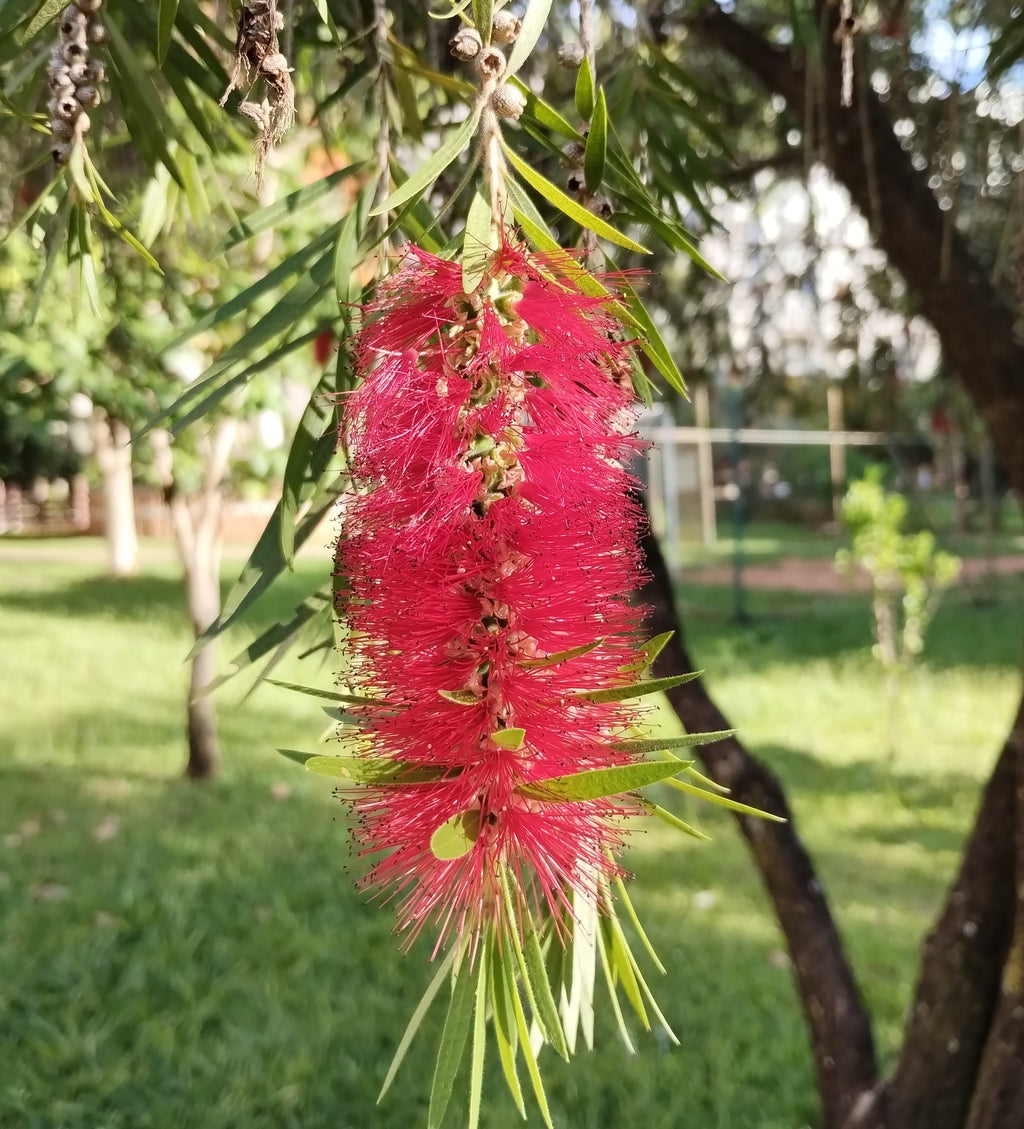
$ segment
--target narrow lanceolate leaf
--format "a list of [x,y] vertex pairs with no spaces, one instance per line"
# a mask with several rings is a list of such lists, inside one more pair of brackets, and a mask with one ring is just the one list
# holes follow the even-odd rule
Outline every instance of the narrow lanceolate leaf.
[[479,955],[479,964],[474,1007],[473,1036],[471,1055],[468,1129],[477,1129],[479,1123],[486,1042],[486,1025],[488,1002],[488,976],[490,968],[487,951],[490,943],[488,939]]
[[472,8],[474,24],[484,43],[488,43],[491,37],[493,13],[493,0],[472,0]]
[[577,697],[594,702],[609,702],[626,700],[631,698],[644,696],[668,690],[701,677],[703,672],[699,671],[685,674],[635,683],[629,685],[601,690],[580,692]]
[[172,36],[179,0],[159,0],[157,20],[157,60],[161,68],[165,63]]
[[506,80],[515,74],[521,67],[532,51],[539,39],[547,21],[553,0],[530,0],[521,21],[521,30],[509,55],[505,73]]
[[595,103],[584,154],[584,175],[587,188],[592,192],[598,191],[603,180],[607,150],[607,128],[608,124],[606,99],[603,89],[599,89]]
[[625,671],[645,671],[652,665],[674,633],[672,630],[653,637],[637,650],[638,660],[628,666],[621,668]]
[[433,834],[430,841],[431,850],[435,857],[441,860],[452,860],[462,857],[472,849],[480,835],[480,810],[476,808],[460,813],[443,823]]
[[43,27],[57,16],[60,11],[66,6],[63,0],[45,0],[19,39],[25,44],[41,31]]
[[521,1115],[525,1120],[526,1112],[516,1066],[518,1035],[508,982],[509,966],[503,961],[499,945],[493,944],[489,956],[492,965],[490,979],[494,1034],[506,1083]]
[[575,86],[575,103],[577,111],[584,121],[590,119],[594,109],[594,85],[593,76],[588,59],[584,57],[580,65]]
[[539,937],[535,928],[531,925],[526,928],[523,945],[524,956],[528,973],[528,982],[532,987],[531,1006],[535,1008],[535,1018],[546,1039],[563,1059],[568,1061],[569,1055],[556,1003],[552,992]]
[[526,733],[525,729],[513,727],[497,731],[491,734],[491,739],[493,743],[498,745],[503,748],[510,750],[517,750],[521,748],[525,740]]
[[522,786],[518,791],[529,798],[550,802],[576,802],[623,794],[667,779],[682,771],[685,762],[650,762],[646,761],[632,764],[593,769],[538,781]]
[[649,801],[641,800],[642,807],[651,815],[655,816],[675,829],[683,832],[692,837],[703,840],[709,840],[711,837],[700,831],[674,814],[661,806]]
[[479,119],[481,108],[476,106],[458,128],[434,154],[410,177],[381,203],[371,210],[370,215],[376,215],[389,210],[394,210],[423,193],[437,178],[470,144]]
[[462,246],[463,286],[466,293],[471,294],[479,287],[492,253],[493,229],[491,204],[488,192],[478,187],[469,206]]
[[439,690],[438,693],[442,698],[455,704],[467,706],[473,706],[479,704],[480,699],[472,690]]
[[725,739],[734,735],[736,730],[727,730],[683,735],[669,738],[637,739],[627,739],[610,743],[610,747],[615,750],[640,755],[665,752],[672,749],[694,747]]
[[316,181],[246,216],[230,228],[213,250],[213,254],[218,255],[265,230],[275,228],[284,220],[291,220],[299,213],[312,206],[335,189],[346,178],[360,174],[367,162],[359,161],[328,174]]
[[462,1057],[472,1018],[475,995],[475,987],[467,959],[463,958],[461,964],[456,967],[453,978],[450,1004],[440,1041],[430,1097],[427,1123],[429,1129],[440,1129],[450,1098],[453,1085]]
[[[435,783],[445,776],[445,770],[431,766],[427,767],[393,760],[389,758],[368,756],[364,757],[311,755],[303,763],[307,770],[317,774],[348,780],[356,783],[377,786]],[[303,754],[287,750],[278,751],[294,759]]]
[[394,704],[382,699],[378,699],[337,691],[306,686],[268,678],[265,683],[307,695],[328,700],[364,706],[394,708]]
[[556,665],[587,654],[601,645],[604,641],[603,637],[592,642],[580,645],[566,650],[541,657],[523,660],[520,665],[528,669],[533,669]]
[[405,1057],[419,1027],[436,995],[455,962],[458,952],[457,946],[453,946],[441,963],[412,1015],[393,1058],[377,1099],[378,1103],[385,1095],[394,1079],[401,1064]]
[[531,1045],[530,1034],[514,977],[510,976],[509,983],[511,1000],[515,1022],[527,1069],[542,1116],[547,1129],[553,1129],[549,1108],[537,1062]]
[[627,913],[636,932],[658,971],[664,975],[667,971],[643,927],[629,894],[626,885],[620,876],[616,875],[613,879],[620,903],[625,906]]
[[678,790],[734,812],[757,817],[780,823],[788,822],[785,817],[779,816],[729,798],[718,793],[706,790],[680,780],[670,780],[669,783]]
[[607,926],[603,918],[598,921],[597,938],[597,949],[600,956],[600,961],[613,1010],[621,1037],[629,1053],[634,1054],[635,1048],[624,1019],[619,1001],[613,972],[609,957],[608,948]]
[[504,150],[509,160],[524,180],[554,206],[581,226],[593,232],[600,237],[639,253],[648,254],[649,250],[620,232],[588,210],[535,170],[513,150],[505,144]]

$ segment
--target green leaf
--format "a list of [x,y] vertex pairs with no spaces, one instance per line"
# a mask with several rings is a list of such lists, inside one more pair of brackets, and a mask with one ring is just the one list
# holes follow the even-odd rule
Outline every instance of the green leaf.
[[165,63],[173,32],[179,0],[159,0],[157,22],[158,35],[157,40],[157,62],[162,68]]
[[616,916],[612,912],[601,921],[607,932],[609,944],[609,961],[615,978],[622,983],[627,998],[645,1030],[650,1030],[650,1022],[644,1005],[643,998],[636,976],[629,949]]
[[702,677],[703,670],[682,675],[650,680],[602,690],[579,692],[576,697],[594,702],[609,702],[625,700],[636,697],[640,697],[668,690]]
[[586,185],[591,192],[597,192],[603,180],[607,151],[607,108],[604,90],[599,88],[587,139],[584,157],[584,172]]
[[437,178],[470,144],[481,114],[481,106],[476,105],[455,132],[451,134],[443,145],[411,176],[382,202],[372,209],[369,215],[375,215],[395,209],[421,195]]
[[516,1066],[518,1036],[508,982],[510,975],[514,977],[509,965],[503,961],[501,946],[493,944],[489,956],[492,965],[490,978],[493,1026],[503,1072],[507,1086],[522,1117],[527,1117]]
[[684,762],[645,761],[632,764],[585,770],[581,772],[532,782],[517,789],[519,793],[530,798],[548,802],[576,802],[629,793],[636,789],[665,780],[681,771]]
[[480,835],[480,808],[474,808],[457,815],[448,820],[435,830],[431,837],[430,845],[433,855],[440,860],[452,860],[462,857],[472,849]]
[[481,186],[476,191],[469,206],[462,246],[462,283],[466,295],[475,292],[480,285],[492,256],[495,232],[492,220],[492,212],[489,193]]
[[482,949],[478,954],[479,965],[474,1009],[473,1036],[471,1055],[468,1129],[477,1129],[479,1121],[486,1043],[486,1026],[488,999],[488,974],[490,965],[488,954],[492,938],[486,936]]
[[569,1053],[555,1000],[552,991],[537,930],[531,921],[525,928],[523,949],[528,978],[524,977],[524,982],[532,987],[531,1006],[534,1010],[534,1017],[545,1038],[562,1058],[568,1062]]
[[62,0],[45,0],[25,30],[20,37],[20,42],[25,45],[33,38],[52,20],[61,12],[66,5]]
[[538,658],[523,660],[520,665],[528,669],[536,669],[558,664],[585,655],[600,646],[604,641],[604,636],[595,641],[562,651]]
[[673,737],[645,739],[628,739],[611,742],[609,747],[618,751],[641,755],[678,748],[689,748],[725,739],[734,735],[736,730],[727,730],[690,734]]
[[623,1016],[617,993],[607,950],[607,924],[602,917],[599,921],[597,932],[597,949],[600,956],[600,961],[613,1010],[621,1037],[629,1053],[634,1054],[635,1049]]
[[460,690],[451,691],[445,690],[438,691],[439,695],[446,700],[458,705],[469,706],[479,705],[480,699],[472,690]]
[[392,704],[385,700],[365,697],[342,692],[306,686],[268,678],[265,683],[310,696],[327,700],[365,706],[394,708]]
[[440,1041],[430,1097],[427,1123],[429,1129],[440,1129],[450,1098],[453,1085],[462,1057],[468,1032],[471,1025],[475,993],[468,960],[464,957],[453,973],[451,997],[448,1011]]
[[521,29],[509,55],[504,77],[506,81],[517,73],[536,45],[545,27],[552,4],[552,0],[529,0],[521,21]]
[[584,57],[580,65],[575,86],[575,103],[578,114],[586,122],[594,112],[594,81],[588,58]]
[[413,1013],[397,1048],[377,1099],[378,1104],[385,1095],[394,1079],[401,1064],[405,1057],[418,1029],[445,979],[454,964],[459,951],[454,945],[441,963]]
[[639,917],[628,893],[626,885],[621,876],[616,875],[613,880],[621,902],[625,907],[631,922],[658,971],[666,975],[666,969],[656,951],[640,921]]
[[757,817],[778,823],[787,823],[786,818],[739,802],[716,792],[707,791],[694,785],[681,780],[669,780],[670,784],[678,790],[734,812]]
[[[348,780],[358,783],[377,786],[434,783],[444,778],[447,770],[438,767],[417,765],[393,760],[385,757],[363,756],[327,756],[312,754],[303,762],[307,770],[317,774]],[[305,754],[278,749],[285,755],[295,759]]]
[[648,814],[653,815],[675,829],[681,831],[690,836],[702,840],[710,840],[710,837],[661,806],[649,801],[641,800],[641,804]]
[[638,649],[638,661],[620,669],[626,671],[646,671],[654,662],[673,635],[675,631],[668,631],[650,639]]
[[663,339],[657,327],[631,285],[623,279],[621,283],[622,299],[630,315],[640,327],[643,352],[671,386],[683,395],[687,394],[686,383]]
[[701,773],[691,765],[684,770],[684,774],[696,781],[699,785],[707,790],[713,791],[722,794],[728,794],[730,789],[720,784]]
[[493,12],[493,0],[472,0],[473,23],[485,45],[490,42],[492,30]]
[[508,728],[492,733],[490,737],[493,743],[503,748],[511,750],[517,750],[521,748],[524,742],[526,734],[525,729],[519,728]]
[[[553,1129],[547,1100],[537,1062],[533,1051],[528,1027],[513,973],[509,970],[507,979],[515,1022],[524,1058],[538,1104],[547,1129]],[[510,931],[512,936],[515,937],[515,928],[513,924]]]
[[592,213],[536,171],[507,145],[502,145],[507,157],[525,181],[558,209],[581,226],[595,233],[600,237],[639,253],[649,254],[648,249],[617,231],[607,223]]
[[[574,141],[580,142],[584,141],[583,135],[554,108],[533,92],[531,88],[517,78],[512,78],[512,82],[526,98],[526,106],[522,118],[528,123],[532,122],[542,127],[544,131],[555,133]],[[554,151],[558,152],[556,145],[541,134],[539,139]]]
[[358,161],[337,170],[248,215],[232,226],[215,246],[213,254],[217,255],[266,230],[275,229],[284,221],[289,221],[332,192],[339,183],[350,177],[360,175],[366,166],[367,161]]

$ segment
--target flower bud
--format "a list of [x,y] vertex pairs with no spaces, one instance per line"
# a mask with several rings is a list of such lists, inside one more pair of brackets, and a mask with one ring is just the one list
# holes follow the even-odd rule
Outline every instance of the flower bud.
[[501,10],[493,14],[492,29],[492,39],[495,43],[506,44],[514,42],[520,33],[522,25],[521,20],[506,10]]
[[495,47],[486,47],[480,51],[475,60],[475,68],[480,77],[484,79],[500,77],[504,73],[506,65],[506,59],[503,53]]
[[519,88],[508,83],[502,83],[496,89],[492,97],[492,104],[496,113],[501,117],[513,120],[518,120],[526,106],[526,98]]
[[469,61],[477,57],[482,48],[482,39],[475,28],[463,27],[455,34],[449,42],[450,53],[462,61]]
[[584,56],[583,48],[577,43],[572,44],[564,44],[558,50],[557,56],[559,64],[567,68],[578,68],[582,63]]

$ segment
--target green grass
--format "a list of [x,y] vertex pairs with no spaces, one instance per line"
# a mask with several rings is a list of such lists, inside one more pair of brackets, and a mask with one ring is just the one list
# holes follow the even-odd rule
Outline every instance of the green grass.
[[[155,560],[136,581],[108,582],[88,545],[64,543],[81,561],[39,560],[29,546],[0,549],[0,1124],[19,1129],[257,1129],[411,1129],[423,1123],[440,1015],[432,1015],[384,1104],[374,1104],[386,1063],[429,976],[425,943],[401,956],[387,912],[356,894],[343,814],[325,782],[274,754],[273,746],[311,747],[323,719],[313,701],[266,686],[245,703],[233,684],[219,698],[225,774],[211,787],[183,783],[182,711],[188,641],[173,565]],[[1024,586],[1006,580],[998,602],[977,607],[962,593],[950,597],[933,627],[928,661],[907,686],[900,755],[888,764],[880,679],[869,658],[867,609],[861,598],[751,594],[755,623],[746,629],[728,623],[729,590],[686,588],[694,655],[744,737],[783,778],[842,924],[888,1059],[894,1051],[913,980],[918,946],[949,880],[979,789],[1008,724],[1015,701]],[[624,1054],[605,1013],[596,1053],[547,1066],[553,1116],[562,1129],[796,1129],[814,1124],[815,1100],[804,1030],[775,925],[741,842],[726,816],[690,807],[679,811],[715,836],[710,845],[679,838],[660,825],[639,835],[627,862],[638,874],[633,897],[670,972],[655,985],[683,1047],[638,1032],[638,1057]],[[492,1129],[519,1124],[494,1062],[487,1063],[485,1125]],[[322,564],[300,561],[292,592],[311,587]],[[281,677],[324,677],[290,662]]]

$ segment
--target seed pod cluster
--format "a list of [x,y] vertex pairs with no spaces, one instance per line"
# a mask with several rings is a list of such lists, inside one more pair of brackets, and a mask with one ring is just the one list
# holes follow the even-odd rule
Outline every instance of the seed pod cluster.
[[[566,185],[569,194],[576,197],[586,208],[602,219],[607,220],[613,215],[613,207],[607,197],[591,193],[587,187],[584,172],[586,148],[584,143],[572,141],[562,151],[562,166],[568,170]],[[585,130],[582,136],[587,137],[589,130]]]
[[493,16],[490,43],[485,45],[478,30],[471,26],[462,26],[449,41],[449,48],[452,55],[462,62],[472,62],[481,82],[494,84],[490,97],[492,107],[497,116],[518,121],[525,107],[526,99],[518,87],[500,80],[507,66],[505,54],[497,45],[511,45],[519,35],[522,27],[521,20],[506,10],[497,10]]
[[61,12],[59,28],[59,41],[52,53],[47,68],[48,82],[51,96],[47,104],[49,115],[48,126],[54,138],[53,157],[58,164],[65,164],[76,141],[87,133],[91,125],[88,111],[100,104],[99,86],[104,81],[105,71],[103,63],[90,57],[90,48],[106,42],[106,30],[97,16],[105,0],[76,0]]

